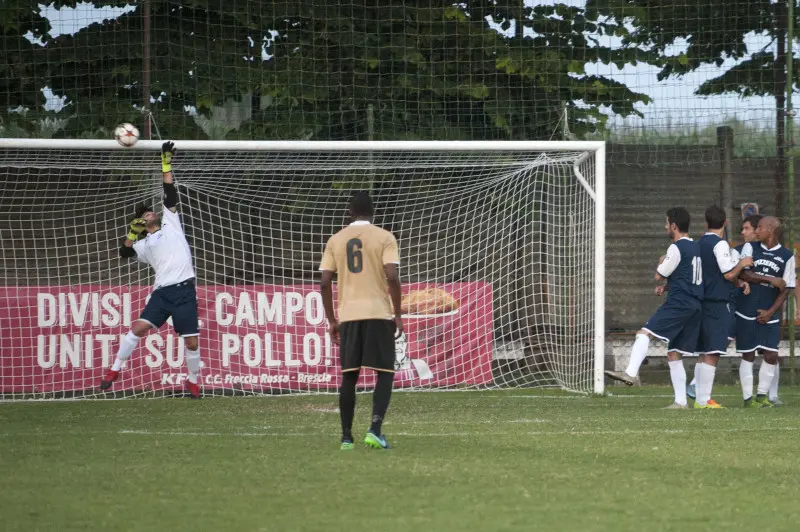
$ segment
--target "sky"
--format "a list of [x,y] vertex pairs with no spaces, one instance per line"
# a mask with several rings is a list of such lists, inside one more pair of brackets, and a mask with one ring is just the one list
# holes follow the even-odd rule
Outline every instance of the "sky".
[[[724,96],[700,97],[693,94],[698,86],[737,63],[729,59],[721,68],[709,65],[680,78],[674,78],[662,81],[657,80],[658,68],[645,65],[627,65],[622,70],[613,65],[587,64],[586,73],[606,76],[626,84],[632,90],[646,94],[654,100],[651,104],[638,106],[644,115],[644,119],[613,117],[609,125],[632,127],[666,127],[677,130],[719,124],[723,119],[736,118],[759,127],[772,127],[774,123],[774,98],[740,98],[734,95]],[[112,19],[135,8],[131,6],[124,8],[94,8],[91,4],[83,3],[74,8],[64,8],[60,10],[41,5],[42,12],[50,21],[53,35],[74,33],[90,24],[107,19]],[[767,44],[764,36],[751,34],[746,37],[749,52],[761,49]],[[536,5],[560,3],[576,6],[586,5],[584,0],[527,0],[527,5]],[[46,90],[49,109],[61,108],[61,101]],[[674,49],[675,54],[680,53],[682,44],[678,42]],[[615,44],[611,38],[605,38],[604,45]],[[262,50],[262,59],[266,52]]]

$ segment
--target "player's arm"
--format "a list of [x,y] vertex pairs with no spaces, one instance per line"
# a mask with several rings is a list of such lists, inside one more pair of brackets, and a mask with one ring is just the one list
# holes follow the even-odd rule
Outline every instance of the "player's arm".
[[322,298],[325,315],[329,325],[329,333],[334,344],[339,344],[339,326],[334,309],[332,282],[336,269],[336,264],[329,240],[325,248],[321,264],[319,268],[322,274],[320,285],[320,290]]
[[125,240],[119,250],[120,256],[124,258],[131,258],[136,257],[136,252],[133,247],[134,244],[146,227],[146,222],[140,218],[136,218],[131,221],[130,226],[130,230]]
[[402,318],[401,302],[402,298],[398,267],[400,262],[399,257],[399,248],[396,238],[390,234],[384,243],[382,255],[382,259],[385,275],[387,280],[388,288],[394,311],[394,321],[397,329],[396,334],[401,335],[404,329]]
[[782,290],[786,288],[786,281],[779,277],[763,275],[755,273],[749,270],[745,270],[740,274],[739,278],[744,281],[751,284],[768,284],[777,289]]
[[781,309],[789,295],[792,294],[796,284],[795,261],[795,257],[791,256],[788,260],[784,269],[784,273],[782,278],[780,278],[783,284],[783,288],[778,288],[779,292],[773,304],[765,311],[759,309],[757,320],[761,323],[767,323],[775,313]]
[[788,296],[793,291],[784,285],[784,288],[780,290],[775,300],[768,310],[757,310],[758,314],[756,321],[763,324],[769,322],[774,314],[783,306]]
[[394,319],[398,334],[403,332],[403,325],[401,311],[401,303],[402,297],[401,290],[401,286],[397,264],[389,263],[391,264],[384,264],[384,270],[387,280],[388,288],[394,311]]
[[664,281],[668,279],[677,268],[681,260],[681,255],[678,247],[673,243],[668,249],[666,254],[656,269],[655,278],[656,281]]
[[164,207],[172,212],[176,212],[179,199],[178,193],[174,181],[174,177],[171,163],[174,157],[176,150],[173,142],[169,141],[162,144],[162,151],[161,155],[164,196]]
[[723,240],[718,243],[713,249],[713,253],[717,262],[717,264],[725,279],[731,282],[736,280],[744,269],[752,266],[753,261],[751,256],[738,257],[738,253],[733,252],[730,248],[728,243]]

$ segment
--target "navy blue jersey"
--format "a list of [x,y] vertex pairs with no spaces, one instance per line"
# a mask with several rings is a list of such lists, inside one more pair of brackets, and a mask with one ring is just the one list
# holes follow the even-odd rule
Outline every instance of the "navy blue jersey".
[[668,279],[670,299],[675,298],[689,298],[702,300],[703,294],[702,260],[699,255],[699,245],[690,238],[685,237],[670,245],[664,260],[657,270],[660,275]]
[[[779,244],[770,250],[760,243],[745,244],[742,252],[742,256],[753,256],[754,266],[749,270],[757,274],[783,278],[788,288],[794,288],[796,275],[795,270],[795,260],[792,252]],[[737,312],[746,317],[757,317],[757,310],[766,310],[770,308],[780,292],[767,283],[750,283],[750,294],[746,296],[740,296],[737,301]]]
[[698,242],[702,267],[703,289],[703,300],[730,302],[734,285],[723,276],[737,266],[731,255],[728,243],[714,233],[706,233]]

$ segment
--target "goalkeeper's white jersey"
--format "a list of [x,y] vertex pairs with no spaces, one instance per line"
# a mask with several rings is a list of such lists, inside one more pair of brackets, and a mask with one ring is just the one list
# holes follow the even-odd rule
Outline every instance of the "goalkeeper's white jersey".
[[150,234],[145,239],[137,241],[133,245],[137,260],[150,265],[155,270],[155,280],[154,289],[170,286],[195,277],[191,252],[189,245],[184,234],[179,215],[164,207],[162,215],[162,225],[160,230]]

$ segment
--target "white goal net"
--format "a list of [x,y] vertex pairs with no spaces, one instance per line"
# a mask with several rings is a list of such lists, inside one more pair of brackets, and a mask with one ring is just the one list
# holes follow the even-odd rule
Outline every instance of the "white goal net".
[[[178,142],[174,168],[181,202],[179,209],[196,266],[203,367],[201,378],[204,395],[336,392],[339,384],[338,351],[327,336],[320,292],[318,266],[326,239],[346,224],[347,201],[353,190],[370,190],[376,206],[375,223],[395,233],[400,246],[405,336],[397,344],[395,388],[424,390],[548,386],[588,392],[602,392],[603,322],[604,144],[589,142],[376,142]],[[160,142],[143,141],[130,150],[105,141],[0,140],[0,395],[6,399],[76,397],[164,396],[181,392],[186,374],[183,343],[168,324],[141,341],[111,393],[100,392],[98,384],[114,357],[120,337],[128,331],[151,293],[152,269],[117,253],[137,205],[146,202],[161,210]],[[370,388],[372,375],[363,371],[363,385]]]

